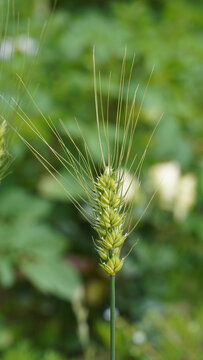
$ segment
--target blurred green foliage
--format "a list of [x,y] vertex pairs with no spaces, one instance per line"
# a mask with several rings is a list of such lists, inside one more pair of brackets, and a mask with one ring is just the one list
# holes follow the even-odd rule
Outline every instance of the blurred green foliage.
[[51,204],[45,200],[36,198],[29,195],[14,187],[7,192],[5,190],[1,197],[1,206],[0,215],[2,223],[0,228],[1,248],[3,255],[0,265],[0,275],[1,283],[5,286],[12,286],[16,277],[14,271],[15,267],[42,291],[52,293],[66,299],[70,299],[75,290],[79,284],[79,279],[74,269],[69,266],[66,262],[66,265],[60,255],[67,249],[66,241],[61,235],[56,232],[54,233],[48,225],[41,223],[45,213],[48,216]]
[[47,360],[63,360],[64,358],[57,354],[53,352],[49,351],[42,355],[40,352],[35,350],[27,344],[25,343],[23,343],[10,350],[6,351],[2,359],[7,360],[14,360],[12,359],[21,360],[36,360],[40,359]]
[[[157,196],[126,245],[126,251],[138,240],[137,245],[128,258],[122,272],[117,279],[117,305],[120,314],[117,320],[117,345],[118,359],[192,360],[201,359],[203,318],[202,305],[202,216],[203,190],[202,167],[202,138],[203,49],[202,45],[203,25],[203,7],[201,1],[178,0],[114,1],[58,1],[55,10],[51,13],[52,4],[48,0],[14,1],[14,7],[20,16],[14,15],[11,1],[7,23],[8,0],[1,0],[0,5],[1,24],[0,33],[0,69],[1,93],[0,107],[2,116],[46,156],[51,156],[38,139],[16,114],[16,105],[12,102],[5,104],[13,96],[51,144],[59,149],[56,139],[44,121],[42,116],[29,97],[29,90],[42,113],[51,118],[70,149],[74,150],[58,120],[62,119],[76,142],[82,147],[82,137],[73,119],[77,117],[97,167],[100,162],[96,128],[93,90],[92,49],[95,44],[97,69],[101,71],[103,100],[106,105],[108,93],[109,72],[112,72],[110,104],[110,128],[113,139],[122,58],[127,45],[126,70],[128,74],[135,53],[135,65],[129,94],[131,101],[135,88],[139,84],[136,111],[140,106],[147,81],[154,65],[155,69],[145,98],[133,146],[134,152],[141,155],[159,117],[164,111],[164,117],[159,126],[145,160],[142,172],[141,194],[135,203],[132,221],[137,221],[152,193],[149,177],[150,170],[156,163],[173,161],[180,167],[181,176],[192,172],[197,184],[194,203],[184,218],[176,218],[173,207],[165,210]],[[1,289],[0,348],[2,360],[18,360],[106,359],[109,343],[108,322],[102,317],[108,307],[108,281],[98,268],[96,255],[91,241],[93,235],[89,226],[26,147],[10,129],[9,150],[14,160],[10,168],[10,173],[0,186],[0,275]],[[74,196],[78,196],[80,190],[56,160],[53,164],[65,175],[65,184]],[[28,91],[26,91],[18,76],[22,77]]]

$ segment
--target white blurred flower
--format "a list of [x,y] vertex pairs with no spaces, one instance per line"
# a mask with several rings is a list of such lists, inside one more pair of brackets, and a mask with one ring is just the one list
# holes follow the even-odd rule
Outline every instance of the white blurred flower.
[[28,37],[28,36],[24,34],[20,34],[15,40],[15,45],[16,49],[22,52],[23,53],[30,55],[32,55],[36,53],[38,47],[37,42],[34,38]]
[[4,38],[0,43],[0,59],[7,60],[11,58],[13,51],[13,40],[10,38]]
[[197,179],[195,174],[189,173],[185,175],[181,176],[181,170],[179,165],[175,162],[168,162],[154,165],[150,170],[149,174],[149,178],[155,191],[157,188],[161,207],[164,209],[172,211],[176,220],[183,220],[187,215],[189,211],[195,202],[196,195]]
[[[106,321],[110,321],[110,308],[108,308],[104,310],[103,316]],[[115,317],[116,319],[119,315],[119,312],[117,308],[115,308]]]
[[7,60],[11,58],[11,56],[16,52],[14,51],[19,51],[28,55],[32,55],[36,54],[38,48],[38,44],[36,40],[24,34],[22,34],[14,38],[10,38],[8,37],[3,39],[0,43],[0,59]]
[[160,198],[160,202],[163,208],[167,210],[171,210],[173,207],[174,200],[176,195],[178,185],[181,173],[180,170],[180,166],[175,162],[168,162],[166,163],[156,164],[151,168],[149,176],[153,186],[156,189],[158,189],[158,193]]
[[[130,202],[138,198],[139,197],[140,185],[138,179],[131,174],[130,172],[125,169],[123,175],[123,185],[121,191],[124,196],[125,196],[125,200],[126,202]],[[123,169],[120,170],[123,171]]]
[[142,331],[136,331],[133,335],[132,339],[133,343],[137,344],[138,345],[143,344],[146,340],[146,334]]
[[191,173],[189,173],[181,177],[179,182],[177,192],[174,209],[174,215],[177,220],[181,220],[185,218],[187,214],[195,202],[196,194],[197,180],[195,175]]

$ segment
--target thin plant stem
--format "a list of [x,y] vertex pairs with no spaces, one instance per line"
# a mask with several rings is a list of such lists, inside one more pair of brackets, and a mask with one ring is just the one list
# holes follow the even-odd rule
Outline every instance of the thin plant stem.
[[115,360],[115,275],[110,275],[110,360]]

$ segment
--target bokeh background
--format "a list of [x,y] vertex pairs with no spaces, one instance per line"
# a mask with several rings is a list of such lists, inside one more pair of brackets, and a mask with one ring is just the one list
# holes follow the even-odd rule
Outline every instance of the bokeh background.
[[[135,223],[144,210],[154,191],[158,188],[157,194],[135,231],[131,235],[123,251],[128,251],[137,240],[137,245],[130,254],[117,278],[117,328],[116,337],[117,359],[156,360],[200,360],[203,354],[202,255],[203,222],[202,217],[203,183],[202,160],[203,107],[202,103],[203,85],[203,10],[202,1],[177,0],[107,1],[58,0],[55,9],[53,2],[46,0],[14,1],[0,0],[0,49],[1,115],[50,160],[50,155],[36,136],[16,113],[17,109],[10,98],[14,98],[55,148],[60,148],[54,136],[44,121],[38,109],[56,125],[70,149],[74,149],[59,123],[59,119],[63,120],[77,144],[82,144],[82,139],[75,122],[76,117],[91,149],[96,166],[100,164],[94,104],[92,50],[95,44],[97,68],[102,74],[102,96],[107,101],[109,72],[113,72],[110,99],[110,120],[112,132],[115,128],[115,117],[122,60],[127,46],[126,70],[128,74],[135,53],[135,62],[130,91],[131,100],[135,87],[140,84],[135,107],[138,111],[151,70],[155,68],[143,105],[133,144],[133,151],[140,157],[160,116],[164,114],[148,150],[141,174],[141,187],[131,195],[133,203],[132,222]],[[109,280],[98,267],[98,260],[92,241],[93,232],[88,224],[21,140],[10,128],[7,133],[7,149],[11,163],[7,176],[0,184],[0,360],[22,360],[107,359],[109,346]],[[76,198],[81,191],[56,160],[52,159],[55,166],[63,173],[71,187],[71,192]],[[21,76],[39,109],[31,101],[17,74]]]

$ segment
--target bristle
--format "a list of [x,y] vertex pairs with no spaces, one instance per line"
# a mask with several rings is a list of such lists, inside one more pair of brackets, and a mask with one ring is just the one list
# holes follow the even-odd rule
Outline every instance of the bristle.
[[4,161],[5,155],[5,139],[6,125],[6,121],[3,121],[1,125],[0,126],[0,167],[1,167]]

